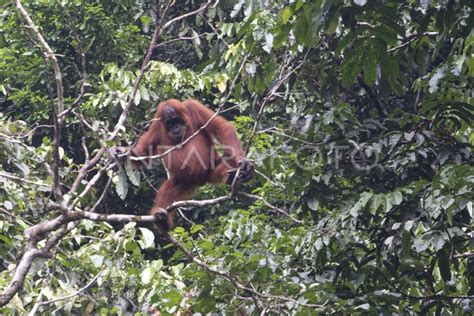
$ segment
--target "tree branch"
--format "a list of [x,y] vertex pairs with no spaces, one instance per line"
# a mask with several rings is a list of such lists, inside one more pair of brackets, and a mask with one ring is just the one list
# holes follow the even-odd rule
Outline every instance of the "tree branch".
[[13,277],[9,284],[0,296],[0,307],[8,303],[19,290],[22,286],[27,273],[32,263],[35,258],[43,256],[44,254],[42,251],[32,247],[29,247],[22,257],[16,269]]
[[422,36],[436,36],[440,33],[436,32],[425,32],[421,34],[421,35],[417,33],[411,34],[408,36],[407,37],[407,41],[395,47],[386,50],[387,53],[395,51],[399,49],[401,49],[409,45],[419,37]]
[[44,52],[44,56],[51,61],[55,76],[57,100],[57,107],[53,107],[54,132],[53,141],[54,146],[53,155],[53,191],[57,199],[62,198],[62,193],[59,176],[59,148],[61,136],[61,130],[63,123],[63,119],[57,116],[64,110],[64,94],[61,69],[60,68],[59,63],[54,52],[35,25],[28,13],[21,4],[20,0],[15,0],[16,7],[21,17],[25,20],[27,28],[30,30],[33,36]]
[[163,29],[165,29],[172,25],[174,23],[178,21],[197,14],[200,12],[204,11],[207,7],[209,7],[212,2],[213,1],[209,0],[199,8],[194,11],[189,12],[180,16],[174,18],[169,21],[163,25]]
[[1,177],[6,178],[12,180],[18,181],[27,184],[29,184],[37,186],[48,189],[48,191],[51,187],[48,185],[44,183],[30,180],[20,177],[16,176],[12,174],[0,171],[0,179]]
[[474,257],[474,252],[465,252],[467,253],[463,253],[455,255],[454,254],[454,258],[463,258]]
[[65,226],[50,238],[46,242],[45,246],[41,249],[36,249],[36,240],[30,239],[27,245],[26,250],[21,259],[16,269],[12,279],[8,285],[5,289],[0,295],[0,307],[1,307],[8,303],[18,291],[19,291],[23,284],[30,267],[34,259],[39,257],[48,258],[52,258],[51,249],[58,243],[59,243],[63,236],[67,233],[73,228]]

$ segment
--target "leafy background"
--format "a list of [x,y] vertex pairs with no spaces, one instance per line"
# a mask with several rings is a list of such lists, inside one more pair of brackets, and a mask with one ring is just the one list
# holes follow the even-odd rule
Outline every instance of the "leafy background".
[[[56,218],[60,212],[49,207],[54,201],[52,167],[58,164],[60,186],[67,192],[85,162],[105,146],[132,144],[151,118],[158,102],[168,98],[196,98],[215,110],[223,102],[224,116],[233,121],[257,171],[255,178],[239,190],[251,193],[220,204],[182,210],[172,236],[205,266],[191,262],[184,252],[163,238],[155,238],[143,223],[118,224],[80,220],[52,249],[53,257],[35,259],[20,291],[0,310],[3,314],[36,312],[48,314],[57,313],[160,315],[220,312],[225,314],[402,313],[471,314],[474,303],[473,191],[474,175],[471,152],[474,141],[473,120],[474,32],[474,3],[468,0],[408,1],[302,1],[220,1],[173,23],[161,32],[137,91],[132,91],[156,26],[198,9],[204,2],[58,0],[21,2],[56,55],[63,75],[65,113],[60,144],[54,144],[54,110],[58,95],[52,65],[11,1],[0,1],[0,287],[5,290],[28,244],[27,227]],[[91,182],[110,158],[104,155],[78,185],[80,190],[64,199],[78,199],[77,208],[105,214],[144,214],[152,206],[155,187],[167,176],[160,164],[144,173],[104,173],[97,182]],[[134,106],[115,140],[106,141],[128,101]],[[230,188],[204,186],[194,198],[209,199],[227,194]],[[38,248],[48,246],[40,239]],[[80,196],[89,183],[92,188]]]

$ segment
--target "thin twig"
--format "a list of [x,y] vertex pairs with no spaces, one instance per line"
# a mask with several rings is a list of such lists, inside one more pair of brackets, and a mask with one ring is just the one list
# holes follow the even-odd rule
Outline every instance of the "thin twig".
[[169,21],[163,25],[163,30],[167,28],[176,22],[186,18],[197,14],[203,11],[208,7],[209,7],[212,2],[213,1],[209,0],[199,8],[194,11],[189,12],[180,16],[174,18]]
[[204,33],[194,36],[184,36],[176,38],[170,39],[172,40],[165,41],[161,43],[156,45],[155,48],[156,49],[174,42],[181,41],[194,40],[199,38],[203,36],[209,35],[213,35],[213,33]]
[[297,70],[303,66],[309,53],[309,49],[304,56],[302,61],[296,66],[285,74],[284,70],[288,65],[289,61],[282,63],[279,74],[278,78],[274,84],[268,91],[261,101],[259,111],[255,119],[254,125],[251,133],[246,145],[245,153],[247,155],[250,149],[250,146],[256,134],[257,129],[265,107],[266,105],[284,82]]
[[28,180],[24,178],[16,176],[15,175],[0,171],[0,178],[2,177],[13,180],[18,181],[24,183],[33,185],[48,189],[52,188],[51,187],[45,183]]
[[108,180],[105,186],[101,195],[97,200],[95,204],[94,203],[93,207],[88,211],[95,212],[96,209],[100,204],[105,197],[108,190],[112,182],[112,178],[108,178]]
[[457,258],[463,258],[474,257],[474,252],[465,252],[467,253],[457,254],[452,257]]
[[[405,47],[409,45],[414,41],[420,36],[419,34],[415,33],[408,36],[407,37],[407,41],[397,46],[386,50],[387,53],[389,53]],[[421,34],[421,36],[436,36],[440,33],[436,32],[425,32]]]
[[266,200],[262,197],[244,192],[237,193],[241,196],[243,196],[251,199],[260,201],[265,205],[276,212],[281,214],[288,218],[294,222],[299,224],[303,224],[303,222],[302,221],[297,219],[292,216],[286,211],[273,205]]
[[80,294],[92,286],[101,275],[105,269],[105,266],[102,266],[101,270],[84,286],[78,290],[70,294],[63,297],[58,298],[51,300],[42,302],[38,302],[30,312],[29,315],[33,316],[38,308],[44,305],[48,305],[59,301],[66,300],[67,300],[76,296]]
[[2,207],[0,207],[0,212],[1,212],[12,218],[16,219],[17,221],[20,220],[31,226],[32,225],[34,225],[35,224],[23,218],[12,213],[8,211]]

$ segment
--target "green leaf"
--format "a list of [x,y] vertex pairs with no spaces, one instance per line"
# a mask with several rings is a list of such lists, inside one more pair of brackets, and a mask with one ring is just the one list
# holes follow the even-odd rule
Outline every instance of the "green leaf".
[[283,25],[287,24],[294,13],[294,8],[293,10],[292,6],[288,6],[281,10],[279,18],[281,24]]
[[354,3],[359,6],[365,6],[365,5],[367,2],[367,0],[354,0]]
[[326,17],[325,28],[325,33],[331,35],[329,34],[334,34],[339,24],[339,20],[340,16],[339,17],[339,12],[336,8],[336,6],[332,6],[330,10]]
[[262,49],[268,53],[270,53],[272,49],[273,45],[273,39],[274,39],[272,34],[270,33],[266,33],[265,36],[265,42],[262,48],[264,48]]
[[431,314],[428,312],[434,307],[441,304],[440,303],[438,300],[429,300],[425,302],[424,301],[422,309],[420,310],[420,314],[423,315],[427,315]]
[[150,283],[153,277],[154,273],[154,271],[149,267],[147,267],[142,271],[141,276],[141,282],[145,285]]
[[113,179],[113,180],[117,194],[124,201],[128,192],[128,183],[125,171],[122,168],[118,173]]
[[387,213],[392,209],[393,205],[393,198],[391,194],[386,194],[385,197],[385,213]]
[[304,15],[300,15],[297,20],[293,28],[296,41],[298,44],[303,45],[306,41],[307,30],[310,26],[307,23],[306,19]]
[[416,238],[413,242],[413,246],[416,252],[417,251],[419,253],[424,252],[429,246],[429,242],[425,241],[423,238]]
[[366,47],[362,63],[362,68],[364,76],[364,80],[369,86],[373,86],[376,80],[377,64],[377,59],[376,55],[374,51],[371,47]]
[[394,78],[391,76],[389,76],[389,84],[392,89],[393,89],[397,96],[401,96],[404,94],[404,90],[402,85]]
[[399,205],[401,204],[403,200],[403,196],[401,192],[400,191],[396,191],[392,193],[393,195],[393,205]]
[[336,54],[338,55],[342,53],[346,48],[350,47],[353,41],[357,36],[361,32],[355,31],[350,31],[340,40],[336,50]]
[[474,77],[474,56],[470,57],[467,61],[467,63],[469,71],[469,75],[470,77]]
[[289,35],[290,27],[289,25],[286,25],[282,27],[277,28],[279,29],[275,29],[271,32],[274,34],[273,45],[274,48],[279,48],[284,45],[287,41]]
[[173,289],[167,293],[163,294],[162,296],[166,301],[166,303],[164,305],[168,307],[173,307],[178,306],[182,299],[182,295],[176,290]]
[[436,92],[438,89],[438,82],[445,76],[446,72],[446,67],[442,66],[444,67],[440,67],[434,71],[434,72],[429,81],[429,92],[432,93]]
[[150,101],[150,96],[148,90],[143,86],[141,86],[139,90],[140,90],[140,92],[141,96],[144,101]]
[[384,75],[389,77],[396,78],[399,74],[399,61],[397,56],[386,54],[385,53],[380,56],[382,56],[380,64]]
[[134,104],[138,106],[140,104],[141,96],[140,90],[137,90],[135,95],[134,98]]
[[355,58],[347,60],[344,60],[343,64],[341,68],[342,81],[345,86],[348,87],[352,84],[357,75],[359,74],[361,69],[360,62],[358,59]]
[[408,142],[412,142],[411,141],[413,138],[415,134],[415,131],[410,131],[412,132],[406,132],[404,133],[404,137]]
[[361,205],[360,200],[358,200],[349,211],[349,212],[353,217],[357,217],[359,214],[360,209],[361,211]]
[[214,246],[214,243],[211,241],[205,241],[201,243],[200,244],[200,248],[204,250],[212,250]]
[[9,201],[8,200],[3,202],[3,206],[8,210],[12,210],[13,208],[13,204]]
[[362,208],[364,208],[373,195],[373,193],[371,192],[364,192],[361,194],[360,201],[359,199]]
[[146,228],[140,227],[139,229],[141,232],[142,233],[141,238],[143,243],[142,245],[142,249],[144,249],[151,248],[154,244],[154,240],[155,236],[153,232],[150,230]]
[[401,26],[395,21],[390,18],[383,16],[378,19],[383,25],[388,27],[394,31],[398,34],[402,36],[405,36],[405,29]]
[[140,173],[132,167],[132,166],[131,162],[127,161],[124,165],[125,165],[125,170],[128,178],[133,185],[138,186],[140,185]]
[[392,30],[384,26],[378,26],[374,28],[373,32],[376,38],[383,40],[387,45],[391,46],[395,46],[397,43],[397,33]]
[[376,195],[372,200],[372,204],[370,213],[373,215],[375,215],[378,209],[382,203],[383,201],[383,199],[381,195]]
[[203,228],[204,230],[204,226],[199,224],[194,224],[191,228],[190,232],[192,233],[190,234],[194,234],[202,230]]
[[308,204],[307,202],[309,208],[314,211],[317,211],[319,203],[317,199],[313,198],[312,198],[308,200]]

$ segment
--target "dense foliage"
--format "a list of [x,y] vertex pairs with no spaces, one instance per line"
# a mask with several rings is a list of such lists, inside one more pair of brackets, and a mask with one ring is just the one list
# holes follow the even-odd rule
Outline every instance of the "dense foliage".
[[[474,274],[473,205],[474,171],[472,160],[474,105],[474,1],[465,0],[401,1],[327,0],[265,1],[225,0],[194,13],[206,1],[158,1],[26,0],[21,3],[58,58],[64,92],[64,113],[58,109],[59,92],[52,62],[13,2],[0,1],[0,284],[0,291],[6,288],[29,243],[27,227],[56,218],[62,212],[53,206],[59,200],[78,209],[102,213],[143,214],[153,205],[154,189],[167,175],[160,165],[141,174],[128,169],[104,170],[111,157],[103,155],[79,183],[74,182],[82,167],[104,147],[132,143],[152,117],[158,101],[170,98],[197,98],[216,110],[222,103],[223,115],[234,122],[258,172],[255,178],[238,190],[250,193],[219,204],[183,210],[172,234],[202,265],[190,261],[189,255],[137,223],[118,224],[81,220],[68,227],[52,247],[47,243],[56,230],[35,241],[38,248],[51,247],[52,256],[37,256],[20,290],[0,311],[3,315],[18,312],[106,314],[178,314],[220,312],[232,314],[405,313],[469,314],[474,309]],[[196,199],[210,199],[227,194],[230,188],[206,186],[198,192]],[[156,25],[163,26],[149,64],[141,68]],[[124,108],[131,104],[129,115],[113,140],[109,138]],[[65,195],[59,199],[54,189],[56,176]],[[60,143],[54,143],[57,130],[61,133]],[[57,116],[65,120],[58,126]]]

